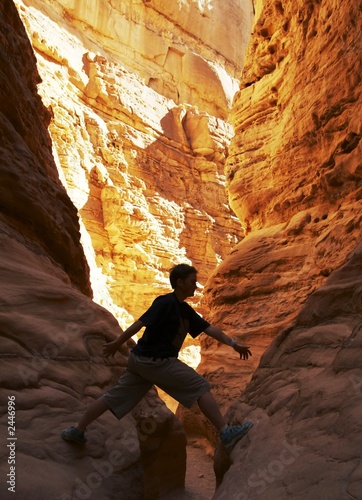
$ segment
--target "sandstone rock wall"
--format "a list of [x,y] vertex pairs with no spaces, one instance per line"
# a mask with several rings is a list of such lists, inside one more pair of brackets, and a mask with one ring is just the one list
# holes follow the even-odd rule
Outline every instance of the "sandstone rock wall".
[[212,309],[211,319],[250,346],[254,354],[250,363],[241,362],[227,350],[204,340],[200,371],[212,379],[218,400],[226,407],[239,395],[228,414],[229,421],[239,422],[250,417],[256,425],[228,459],[219,448],[215,463],[219,482],[224,479],[214,499],[313,499],[318,497],[334,499],[361,498],[361,473],[357,448],[360,430],[357,423],[362,410],[360,394],[361,368],[356,361],[360,356],[361,296],[360,277],[361,267],[361,85],[361,2],[333,2],[268,1],[258,6],[260,14],[254,28],[233,110],[235,132],[226,166],[230,203],[246,231],[246,237],[236,246],[211,277],[205,289],[206,306]]
[[292,326],[279,333],[263,356],[259,366],[243,395],[233,406],[229,414],[231,420],[239,420],[241,416],[254,420],[254,426],[247,437],[238,444],[229,459],[220,448],[216,454],[216,470],[219,482],[224,479],[214,498],[216,500],[231,498],[256,500],[263,497],[272,500],[328,498],[335,500],[360,499],[362,488],[362,471],[360,461],[360,446],[361,434],[360,417],[362,410],[361,388],[362,384],[362,370],[360,362],[362,351],[362,309],[361,294],[362,248],[361,243],[342,267],[332,273],[323,286],[310,296]]
[[[106,414],[90,428],[89,442],[86,448],[73,447],[60,438],[61,430],[76,422],[87,405],[114,383],[126,365],[129,350],[134,343],[131,339],[115,359],[107,360],[101,355],[103,343],[119,334],[119,325],[111,313],[91,300],[88,268],[81,243],[77,212],[60,181],[51,150],[51,141],[48,133],[49,113],[42,103],[36,88],[39,78],[32,48],[13,2],[5,0],[0,3],[0,330],[0,388],[0,433],[2,444],[0,451],[0,497],[45,500],[59,498],[119,498],[120,489],[125,499],[156,498],[173,488],[183,486],[185,477],[185,435],[178,421],[153,391],[134,411],[119,423],[111,414]],[[152,449],[153,464],[148,460]],[[161,472],[155,475],[154,467]]]
[[[106,362],[98,356],[106,336],[116,335],[119,326],[110,313],[87,298],[91,293],[75,210],[59,181],[59,175],[81,217],[81,232],[96,298],[124,325],[157,293],[166,289],[165,272],[171,262],[188,259],[200,267],[201,282],[218,262],[223,261],[208,282],[202,310],[211,309],[208,318],[252,347],[252,362],[240,362],[234,353],[204,340],[201,372],[207,375],[224,410],[234,401],[227,418],[238,423],[248,416],[256,423],[248,438],[239,443],[228,460],[220,447],[215,458],[218,481],[224,480],[214,498],[314,499],[317,495],[335,499],[359,498],[361,487],[358,444],[362,373],[359,365],[361,309],[360,291],[361,125],[361,6],[356,2],[265,1],[256,3],[257,18],[232,116],[236,134],[230,146],[231,128],[225,121],[233,77],[222,80],[210,61],[217,51],[211,44],[206,48],[179,42],[188,18],[180,18],[173,30],[169,10],[164,33],[171,41],[158,59],[160,36],[156,55],[142,58],[126,43],[124,65],[116,58],[116,42],[108,36],[115,18],[101,15],[92,2],[16,2],[36,52],[38,68],[43,81],[39,88],[47,112],[36,95],[35,61],[11,1],[0,4],[1,48],[1,209],[1,314],[3,343],[1,381],[5,396],[16,394],[20,495],[30,487],[43,499],[60,490],[67,494],[85,486],[96,499],[101,493],[109,498],[136,485],[131,494],[142,495],[142,476],[136,421],[140,432],[146,421],[156,431],[142,449],[148,472],[152,473],[152,449],[156,446],[163,461],[182,473],[171,481],[182,483],[185,436],[163,404],[153,395],[111,434],[113,418],[105,415],[93,428],[94,440],[87,452],[73,452],[52,431],[65,425],[119,375],[119,361]],[[120,14],[118,21],[122,33],[122,16],[128,18],[147,48],[146,24],[153,29],[165,4],[151,0]],[[196,64],[208,78],[214,99],[208,101],[201,88],[188,92],[182,80]],[[223,195],[223,166],[229,150],[226,168],[231,205],[245,229],[246,238]],[[215,440],[213,430],[185,415],[185,425]],[[176,457],[159,440],[165,431],[175,438],[179,452]],[[112,470],[109,477],[93,490],[91,470]],[[220,57],[230,75],[237,59],[226,48]],[[213,4],[204,1],[199,19],[200,33]],[[54,146],[54,164],[46,128],[48,123]],[[267,349],[243,397],[238,398]],[[6,455],[1,453],[2,477],[6,474]],[[157,481],[149,486],[150,495],[157,495]],[[124,366],[130,343],[119,358]],[[187,62],[185,72],[180,70],[180,58]],[[144,287],[151,282],[157,285],[151,292]],[[189,2],[189,13],[195,13],[195,3]],[[157,65],[157,79],[150,75]]]
[[[17,5],[34,47],[42,80],[39,91],[52,116],[49,129],[53,140],[55,158],[68,193],[78,210],[95,299],[114,313],[123,327],[142,313],[156,295],[169,291],[168,270],[175,262],[188,261],[199,267],[199,283],[204,284],[211,271],[243,236],[243,231],[228,205],[225,189],[224,165],[233,129],[224,119],[228,114],[242,57],[234,44],[235,39],[242,53],[245,48],[252,14],[251,2],[246,2],[242,9],[237,1],[169,3],[160,1],[119,3],[116,9],[111,2],[76,2],[67,0],[47,2],[17,0]],[[225,41],[225,25],[218,23],[221,13],[232,18]],[[214,34],[205,41],[201,38],[212,25]]]
[[[234,369],[234,357],[229,364],[216,354],[215,346],[205,342],[203,373],[213,373],[222,361],[225,382],[231,378],[241,389],[258,364],[260,357],[275,335],[293,321],[308,296],[322,285],[331,272],[342,265],[361,239],[361,36],[361,16],[359,4],[327,2],[285,2],[269,1],[264,3],[254,27],[241,78],[240,89],[235,99],[232,115],[235,131],[226,165],[230,203],[245,229],[247,236],[237,244],[211,277],[205,291],[205,306],[213,310],[210,319],[249,344],[254,354],[251,364],[242,363],[236,375]],[[226,402],[235,395],[220,387],[220,398]],[[217,353],[228,355],[222,347]]]
[[[54,263],[66,272],[74,284],[86,294],[92,295],[88,276],[88,269],[83,250],[79,240],[79,224],[76,210],[60,182],[56,166],[51,153],[51,140],[46,127],[50,121],[50,114],[44,107],[40,98],[36,93],[36,87],[40,80],[36,67],[36,60],[20,21],[10,2],[6,2],[1,8],[7,16],[8,26],[4,24],[1,39],[0,63],[2,83],[0,90],[1,132],[0,151],[0,194],[1,224],[5,232],[9,231],[24,244],[34,249],[40,254],[53,259]],[[22,30],[15,40],[12,40],[11,33]],[[39,199],[39,191],[44,193],[43,199]]]
[[[170,2],[166,0],[128,1],[115,4],[106,0],[87,1],[81,2],[74,0],[58,0],[54,2],[41,2],[33,0],[26,3],[34,6],[52,19],[55,11],[61,16],[61,26],[66,19],[86,44],[92,42],[97,47],[101,47],[116,60],[121,60],[125,68],[141,77],[144,82],[159,93],[171,99],[177,104],[191,102],[210,114],[226,117],[238,83],[238,75],[249,36],[253,13],[252,0],[236,0],[220,1],[198,0]],[[225,19],[229,22],[219,22]]]

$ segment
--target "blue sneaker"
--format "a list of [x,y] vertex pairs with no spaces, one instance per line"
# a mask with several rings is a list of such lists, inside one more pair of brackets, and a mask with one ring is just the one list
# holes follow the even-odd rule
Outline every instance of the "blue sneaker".
[[235,445],[242,437],[246,435],[253,425],[252,421],[248,421],[240,425],[234,426],[230,426],[222,432],[220,434],[220,438],[228,452],[232,452],[231,451]]
[[80,430],[73,426],[69,428],[62,431],[61,436],[65,441],[72,442],[79,444],[84,444],[88,441],[87,440],[84,435],[84,431],[80,431]]

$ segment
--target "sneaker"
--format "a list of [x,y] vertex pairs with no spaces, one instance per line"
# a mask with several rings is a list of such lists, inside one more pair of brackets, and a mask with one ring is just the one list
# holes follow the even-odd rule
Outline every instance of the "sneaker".
[[73,426],[69,428],[62,431],[61,436],[65,441],[72,442],[79,444],[85,444],[87,440],[84,435],[84,431],[80,431],[80,430]]
[[222,442],[228,451],[230,453],[235,445],[242,437],[246,435],[253,425],[252,421],[248,421],[243,424],[235,426],[230,426],[226,429],[220,434],[220,438]]

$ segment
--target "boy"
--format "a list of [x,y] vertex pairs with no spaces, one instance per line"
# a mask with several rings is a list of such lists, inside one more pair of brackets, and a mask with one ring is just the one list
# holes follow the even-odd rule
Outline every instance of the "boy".
[[115,340],[104,345],[104,353],[106,357],[113,356],[123,344],[138,332],[141,328],[146,327],[142,337],[130,353],[127,368],[115,386],[91,404],[76,425],[64,430],[61,435],[64,440],[82,444],[86,442],[84,433],[88,425],[109,409],[119,420],[131,411],[154,384],[189,409],[196,400],[201,411],[219,431],[220,439],[230,452],[237,441],[243,437],[252,426],[252,421],[240,425],[229,427],[222,416],[218,405],[210,391],[211,387],[208,381],[191,368],[178,359],[178,353],[188,332],[194,338],[202,332],[229,346],[240,354],[240,359],[247,360],[251,353],[248,347],[240,345],[234,340],[225,335],[220,329],[211,325],[195,312],[192,307],[184,301],[188,297],[192,297],[197,287],[197,270],[187,264],[178,264],[170,270],[170,282],[174,292],[156,298],[150,308]]

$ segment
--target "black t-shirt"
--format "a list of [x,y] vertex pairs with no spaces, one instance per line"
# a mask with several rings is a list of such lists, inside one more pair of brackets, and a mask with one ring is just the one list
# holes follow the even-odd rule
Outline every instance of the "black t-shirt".
[[136,354],[141,356],[162,358],[171,357],[177,357],[180,349],[187,333],[188,333],[194,338],[206,329],[210,324],[201,317],[190,305],[185,302],[180,302],[174,292],[156,298],[150,307],[139,319],[146,327],[142,337],[132,351]]

